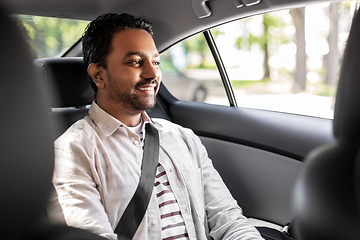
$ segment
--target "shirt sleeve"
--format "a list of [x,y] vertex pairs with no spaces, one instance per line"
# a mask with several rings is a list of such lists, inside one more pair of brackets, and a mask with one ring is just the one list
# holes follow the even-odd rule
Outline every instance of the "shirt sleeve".
[[210,231],[210,236],[216,240],[221,239],[252,240],[263,239],[260,234],[253,225],[250,224],[247,218],[243,215],[242,210],[238,205],[236,201],[232,196],[219,174],[213,166],[212,162],[209,158],[206,150],[197,136],[189,129],[193,149],[201,167],[204,199],[206,216]]
[[[75,141],[62,141],[61,144],[55,144],[55,167],[54,171],[53,182],[56,192],[55,197],[50,200],[49,215],[53,222],[60,222],[65,220],[65,223],[70,226],[88,230],[101,236],[111,239],[116,240],[117,236],[114,233],[102,203],[102,200],[98,188],[97,190],[96,176],[92,157],[95,150],[91,150],[91,144],[79,144]],[[82,139],[84,136],[77,136],[76,139]]]

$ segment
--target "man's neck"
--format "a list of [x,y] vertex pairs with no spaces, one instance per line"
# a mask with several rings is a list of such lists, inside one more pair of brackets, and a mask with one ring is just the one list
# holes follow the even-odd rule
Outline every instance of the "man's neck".
[[130,111],[118,105],[114,105],[104,104],[102,102],[96,101],[99,107],[101,108],[109,114],[120,121],[124,124],[129,127],[133,127],[138,125],[139,124],[141,120],[141,116],[144,111]]

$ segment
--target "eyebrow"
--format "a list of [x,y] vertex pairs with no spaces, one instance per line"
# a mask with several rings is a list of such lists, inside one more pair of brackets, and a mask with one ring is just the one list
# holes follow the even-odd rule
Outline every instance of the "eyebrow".
[[[125,54],[124,59],[129,58],[127,57],[135,56],[144,57],[144,54],[141,52],[135,51],[133,52],[127,52],[129,53]],[[161,55],[157,52],[153,57],[158,57]]]

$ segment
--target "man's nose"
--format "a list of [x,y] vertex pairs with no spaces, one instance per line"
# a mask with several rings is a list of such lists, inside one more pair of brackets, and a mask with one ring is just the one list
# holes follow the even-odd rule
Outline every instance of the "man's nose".
[[161,71],[159,67],[160,66],[151,62],[146,62],[148,63],[144,64],[142,73],[142,77],[148,79],[158,79],[156,80],[160,81]]

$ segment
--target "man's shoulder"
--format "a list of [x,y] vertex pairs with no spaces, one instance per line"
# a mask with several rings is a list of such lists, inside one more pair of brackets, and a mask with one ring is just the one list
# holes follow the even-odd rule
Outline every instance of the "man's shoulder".
[[75,142],[83,140],[88,136],[90,135],[92,131],[94,131],[93,127],[91,123],[92,122],[91,117],[87,116],[77,121],[73,124],[61,135],[55,140],[55,145],[61,145],[65,143]]
[[191,129],[184,127],[178,124],[172,122],[168,120],[159,118],[152,118],[152,119],[155,124],[160,132],[165,133],[173,133],[181,135],[182,137],[191,138],[195,136],[195,135]]
[[163,131],[169,131],[174,130],[178,131],[180,129],[186,129],[181,126],[168,120],[160,118],[152,118],[153,123],[154,123],[158,130]]

